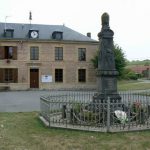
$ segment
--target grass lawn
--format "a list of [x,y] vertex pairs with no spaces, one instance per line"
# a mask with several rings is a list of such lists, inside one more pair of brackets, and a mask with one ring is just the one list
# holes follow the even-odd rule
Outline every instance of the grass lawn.
[[118,89],[119,91],[134,90],[145,90],[150,89],[150,83],[144,83],[139,81],[135,81],[131,80],[133,81],[118,81]]
[[150,150],[150,131],[137,132],[123,133],[114,133],[112,134],[108,133],[104,133],[88,132],[68,130],[58,129],[50,129],[45,127],[38,118],[38,112],[33,112],[29,113],[0,113],[0,150]]

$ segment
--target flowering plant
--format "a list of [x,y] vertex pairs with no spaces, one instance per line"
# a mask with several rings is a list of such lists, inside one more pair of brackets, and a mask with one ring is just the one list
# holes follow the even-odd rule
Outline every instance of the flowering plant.
[[134,102],[132,106],[133,113],[134,112],[139,112],[142,108],[142,106],[140,102]]

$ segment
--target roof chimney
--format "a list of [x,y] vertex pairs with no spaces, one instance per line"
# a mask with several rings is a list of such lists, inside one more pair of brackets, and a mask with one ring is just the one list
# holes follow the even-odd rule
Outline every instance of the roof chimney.
[[87,34],[87,37],[91,38],[91,33],[89,31]]

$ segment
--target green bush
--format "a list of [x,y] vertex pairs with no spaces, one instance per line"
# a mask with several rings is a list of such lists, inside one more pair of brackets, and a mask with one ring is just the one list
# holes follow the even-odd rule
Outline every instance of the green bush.
[[138,78],[137,74],[133,72],[129,72],[127,75],[128,78],[133,80],[137,80]]
[[123,73],[123,78],[129,80],[137,80],[138,79],[138,75],[134,72],[129,69],[125,69]]

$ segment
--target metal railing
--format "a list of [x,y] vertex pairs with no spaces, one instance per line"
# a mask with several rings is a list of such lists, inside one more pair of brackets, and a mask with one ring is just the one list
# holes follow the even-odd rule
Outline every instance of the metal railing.
[[95,92],[59,92],[61,93],[51,94],[48,96],[41,96],[40,100],[40,104],[41,108],[40,117],[43,122],[50,127],[55,127],[72,129],[83,130],[93,131],[106,132],[113,132],[128,131],[143,130],[150,129],[150,92],[120,92],[121,100],[122,101],[108,97],[104,101],[93,102],[93,97],[95,94]]

